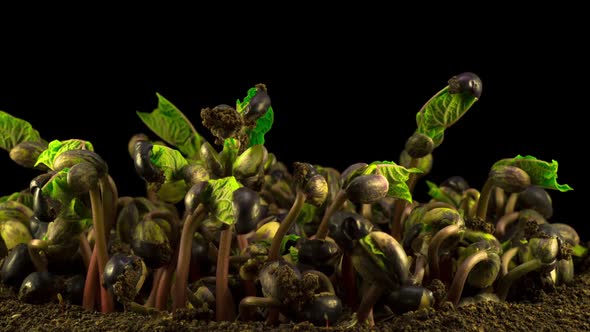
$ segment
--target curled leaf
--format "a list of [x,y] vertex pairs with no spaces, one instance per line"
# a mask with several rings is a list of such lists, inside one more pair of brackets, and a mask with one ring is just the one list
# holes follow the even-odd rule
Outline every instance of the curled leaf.
[[[449,80],[449,85],[440,91],[428,101],[416,115],[417,128],[417,132],[424,134],[432,138],[435,147],[439,146],[442,142],[444,138],[444,130],[452,125],[459,120],[476,101],[481,93],[481,81],[474,74],[468,73],[464,73]],[[468,74],[472,75],[470,82],[473,81],[475,85],[478,85],[479,93],[474,93],[473,89],[461,89],[463,86],[454,86],[455,78],[462,75],[464,76]]]
[[178,148],[183,154],[189,158],[198,158],[202,139],[195,129],[192,124],[179,109],[161,95],[157,93],[158,101],[158,107],[150,113],[144,112],[137,112],[137,114],[144,123],[165,142]]
[[558,190],[562,192],[573,190],[568,184],[557,184],[557,178],[558,162],[553,159],[551,163],[541,160],[529,155],[525,156],[517,155],[516,157],[508,159],[503,159],[495,163],[492,167],[492,169],[501,166],[512,166],[517,167],[525,171],[530,177],[531,184],[548,189]]
[[214,180],[209,180],[209,185],[206,192],[204,194],[205,198],[205,202],[214,218],[223,223],[229,225],[233,225],[236,220],[233,201],[233,192],[243,186],[237,181],[235,177],[231,176]]
[[404,199],[409,202],[412,202],[412,197],[409,188],[406,183],[411,173],[423,173],[419,168],[412,168],[408,169],[393,162],[389,161],[375,161],[368,166],[363,172],[363,174],[381,174],[389,181],[389,187],[387,195],[392,197]]
[[13,116],[5,112],[0,110],[0,148],[9,151],[19,143],[29,141],[40,141],[41,139],[38,131],[34,129],[30,123],[22,119]]
[[77,139],[71,139],[63,141],[55,140],[50,142],[48,146],[39,156],[35,165],[44,164],[49,168],[53,170],[54,168],[54,162],[57,157],[61,154],[67,151],[74,150],[87,150],[94,151],[92,143],[88,141]]

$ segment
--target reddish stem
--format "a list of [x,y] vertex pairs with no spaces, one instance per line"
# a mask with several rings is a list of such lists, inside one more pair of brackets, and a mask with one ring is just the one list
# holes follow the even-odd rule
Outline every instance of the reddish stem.
[[216,322],[225,321],[233,321],[236,315],[232,296],[228,284],[229,258],[231,250],[232,236],[232,227],[229,227],[221,231],[218,253],[217,267],[216,272]]

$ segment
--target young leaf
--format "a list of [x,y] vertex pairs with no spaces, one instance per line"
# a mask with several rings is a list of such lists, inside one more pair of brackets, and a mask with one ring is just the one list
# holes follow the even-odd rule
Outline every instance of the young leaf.
[[162,183],[157,190],[157,196],[162,200],[168,203],[175,204],[183,200],[189,188],[188,187],[185,181],[183,179],[169,182]]
[[459,202],[455,201],[454,199],[442,190],[434,183],[427,180],[426,179],[426,184],[427,184],[429,188],[428,195],[437,200],[443,202],[450,204],[454,206],[458,206]]
[[296,222],[297,223],[301,225],[305,224],[310,223],[314,220],[315,215],[318,208],[317,207],[313,205],[308,203],[304,203],[302,208],[301,211],[297,217]]
[[236,179],[234,176],[213,180],[209,180],[209,184],[206,194],[205,192],[206,203],[213,217],[214,217],[219,221],[228,225],[232,225],[236,222],[235,213],[233,206],[233,192],[242,186]]
[[0,110],[0,148],[9,151],[16,145],[22,142],[29,141],[40,141],[41,139],[39,132],[37,130],[33,129],[30,123],[24,120],[15,117],[5,112]]
[[573,190],[570,186],[566,184],[562,185],[557,183],[557,178],[558,162],[553,159],[551,163],[540,160],[530,155],[524,156],[518,155],[514,158],[508,159],[503,159],[495,163],[492,168],[499,166],[512,166],[520,168],[526,172],[529,176],[532,184],[548,189],[558,190],[562,192]]
[[222,165],[227,168],[233,164],[237,157],[240,149],[240,145],[238,140],[234,138],[228,138],[224,140],[224,145],[222,150],[219,154],[219,159]]
[[61,153],[72,150],[87,150],[94,151],[93,145],[88,141],[77,139],[70,139],[64,141],[54,140],[50,142],[46,150],[43,151],[39,156],[35,165],[44,164],[49,168],[53,170],[53,165],[54,161]]
[[444,130],[449,127],[461,118],[466,112],[478,99],[468,92],[458,93],[451,93],[448,85],[429,100],[416,115],[417,128],[417,132],[427,135],[433,140],[435,148],[442,143],[444,136]]
[[[369,255],[378,266],[385,271],[388,269],[385,266],[384,260],[386,257],[384,253],[373,243],[372,238],[370,234],[369,234],[364,237],[362,237],[359,241],[361,244],[370,255]],[[377,256],[382,256],[382,258],[380,257]]]
[[159,168],[163,173],[165,177],[165,182],[171,182],[177,180],[182,179],[182,170],[184,166],[188,165],[188,161],[184,158],[180,152],[174,149],[161,145],[154,144],[152,148],[152,152],[150,158],[151,163]]
[[90,218],[91,214],[90,210],[76,195],[70,188],[67,182],[67,175],[70,169],[68,168],[64,168],[53,176],[51,178],[42,188],[42,192],[43,196],[56,200],[60,202],[61,209],[58,215],[71,219]]
[[256,127],[252,129],[247,129],[246,132],[249,137],[249,147],[259,144],[265,144],[265,134],[271,129],[274,119],[274,115],[272,105],[265,114],[256,121]]
[[43,186],[42,191],[43,196],[51,198],[60,202],[62,206],[66,206],[70,204],[70,201],[74,198],[74,194],[69,187],[67,181],[67,175],[69,171],[69,168],[64,168],[50,178],[47,183]]
[[[245,131],[249,138],[249,142],[248,147],[259,144],[264,144],[265,140],[264,135],[271,129],[274,119],[274,115],[273,110],[271,105],[263,116],[256,120],[256,126],[253,128],[249,128]],[[236,102],[236,110],[242,115],[247,108],[251,100],[257,93],[257,87],[249,88],[247,95],[241,103],[239,99]]]
[[245,111],[251,99],[255,96],[257,92],[257,88],[253,87],[248,90],[247,95],[241,103],[239,99],[237,99],[236,104],[236,110],[241,114]]
[[287,244],[289,244],[289,242],[297,242],[301,237],[295,234],[288,234],[284,236],[281,242],[280,251],[280,253],[285,253],[285,250],[292,248],[294,246],[289,246],[289,248],[287,248]]
[[411,193],[406,183],[411,173],[423,173],[419,168],[412,168],[408,169],[393,162],[389,161],[376,161],[372,163],[364,170],[363,174],[381,174],[388,180],[389,184],[388,196],[390,196],[403,199],[409,202],[412,202],[412,198]]
[[181,111],[161,95],[157,93],[158,101],[158,106],[152,113],[142,112],[137,112],[137,114],[146,125],[164,141],[176,147],[186,156],[191,159],[198,158],[202,138],[197,132],[192,124]]

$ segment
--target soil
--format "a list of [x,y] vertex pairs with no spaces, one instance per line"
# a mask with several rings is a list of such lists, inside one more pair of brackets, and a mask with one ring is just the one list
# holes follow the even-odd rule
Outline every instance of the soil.
[[[386,321],[379,322],[373,330],[380,331],[590,331],[590,271],[576,277],[574,285],[568,286],[560,286],[547,293],[540,291],[533,302],[508,303],[484,302],[455,308],[449,303],[438,309],[424,309],[396,316]],[[173,331],[177,332],[186,331],[318,331],[343,330],[337,328],[315,327],[307,323],[293,324],[285,324],[273,327],[267,326],[262,322],[217,323],[201,320],[197,311],[183,310],[173,313],[146,315],[128,312],[105,314],[84,311],[81,307],[54,303],[39,305],[26,304],[17,300],[12,291],[0,287],[0,331]],[[357,327],[345,331],[366,331],[368,327]]]

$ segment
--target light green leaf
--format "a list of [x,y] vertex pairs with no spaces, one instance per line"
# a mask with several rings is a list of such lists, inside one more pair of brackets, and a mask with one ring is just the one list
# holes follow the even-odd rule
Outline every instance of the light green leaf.
[[148,127],[163,140],[169,144],[176,147],[186,156],[191,159],[198,159],[202,138],[197,132],[192,124],[181,111],[161,95],[157,93],[158,101],[158,106],[152,113],[142,112],[137,112],[137,114],[144,123]]
[[228,167],[232,165],[236,159],[238,155],[240,147],[240,144],[238,140],[234,138],[228,138],[224,140],[224,145],[222,150],[219,154],[219,159],[221,163],[224,167]]
[[14,192],[14,193],[0,197],[0,203],[6,202],[9,201],[17,201],[18,197],[20,196],[20,192]]
[[249,147],[254,145],[261,144],[261,145],[265,143],[265,134],[271,129],[274,119],[274,115],[273,110],[271,105],[265,114],[256,121],[256,128],[245,130],[249,137]]
[[313,205],[308,203],[304,203],[302,208],[301,211],[297,217],[296,222],[297,223],[301,225],[305,224],[310,223],[314,220],[315,215],[318,208],[317,207]]
[[94,151],[93,145],[88,141],[77,139],[71,139],[63,141],[55,140],[50,142],[46,150],[43,151],[39,156],[35,165],[44,164],[49,168],[53,170],[53,162],[61,153],[72,150],[81,150],[85,149],[87,150]]
[[257,88],[253,87],[248,90],[247,95],[241,103],[239,99],[237,99],[236,104],[236,109],[238,113],[242,114],[248,105],[251,99],[255,96],[257,92]]
[[280,253],[284,253],[285,251],[286,250],[291,248],[294,246],[290,246],[289,248],[286,248],[287,244],[294,241],[295,242],[301,238],[301,237],[295,234],[288,234],[284,236],[281,242],[280,251]]
[[[364,237],[362,237],[359,241],[361,244],[368,252],[373,254],[374,258],[373,260],[382,270],[387,271],[384,261],[387,258],[383,252],[379,249],[377,247],[373,242],[370,234],[369,234]],[[377,257],[380,256],[382,257]]]
[[518,155],[514,158],[501,160],[495,163],[492,168],[499,166],[514,166],[522,169],[530,176],[531,184],[539,186],[548,189],[558,190],[562,192],[573,190],[570,186],[566,184],[562,185],[557,183],[557,178],[558,162],[553,159],[551,163],[540,160],[530,155],[524,156]]
[[45,197],[49,197],[62,203],[62,206],[67,206],[73,198],[74,194],[69,187],[67,181],[67,175],[69,171],[69,168],[64,168],[50,178],[46,184],[42,187],[42,193]]
[[212,179],[208,181],[209,185],[207,190],[204,196],[206,197],[205,201],[211,213],[211,215],[221,222],[232,226],[235,222],[235,213],[233,205],[233,192],[243,186],[237,181],[235,177],[232,176],[218,179]]
[[433,139],[435,147],[439,146],[442,142],[444,137],[444,130],[451,126],[461,118],[466,112],[478,99],[469,93],[450,93],[448,85],[429,100],[416,115],[417,128],[417,132],[427,135]]
[[59,212],[59,215],[69,219],[91,218],[91,210],[76,195],[70,188],[67,182],[67,175],[69,171],[69,168],[64,168],[54,175],[50,179],[42,188],[42,194],[46,197],[59,201],[62,208]]
[[154,144],[152,148],[150,159],[153,165],[154,165],[162,171],[165,177],[165,182],[170,182],[182,179],[182,170],[184,166],[188,165],[188,162],[179,151],[165,146]]
[[16,145],[22,142],[29,141],[40,141],[41,139],[39,132],[32,128],[31,124],[23,119],[17,118],[5,112],[0,110],[0,148],[9,151]]
[[165,202],[175,204],[183,200],[189,188],[188,187],[183,179],[174,181],[166,182],[160,185],[156,195]]
[[419,168],[412,168],[408,169],[393,162],[389,161],[376,161],[371,163],[364,172],[366,174],[381,174],[388,180],[389,184],[388,196],[404,199],[409,202],[412,202],[412,198],[411,193],[406,183],[411,173],[423,173]]
[[298,263],[298,252],[299,250],[295,247],[289,247],[288,252],[289,250],[289,255],[294,263]]

